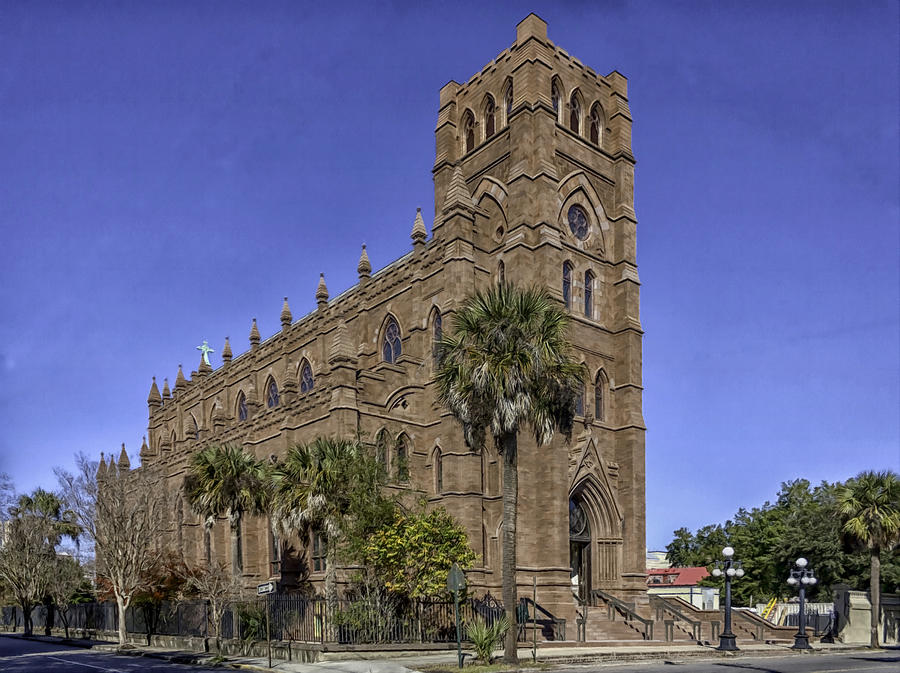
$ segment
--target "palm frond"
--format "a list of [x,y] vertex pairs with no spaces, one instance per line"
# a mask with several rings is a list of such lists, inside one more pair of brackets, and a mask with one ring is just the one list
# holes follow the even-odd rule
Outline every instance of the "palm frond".
[[538,443],[547,444],[556,431],[570,436],[575,405],[575,398],[583,377],[580,367],[573,359],[567,335],[569,317],[543,288],[519,289],[509,284],[500,284],[475,294],[455,313],[452,327],[438,345],[439,366],[435,376],[439,399],[461,423],[467,443],[476,448],[482,447],[488,432],[497,441],[504,435],[518,432],[522,426],[530,426]]

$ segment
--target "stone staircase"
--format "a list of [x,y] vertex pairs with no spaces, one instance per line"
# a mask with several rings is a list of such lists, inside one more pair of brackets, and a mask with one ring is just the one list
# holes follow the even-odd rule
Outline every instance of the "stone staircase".
[[641,603],[627,602],[603,591],[596,591],[591,594],[591,603],[577,606],[576,639],[585,642],[628,644],[658,644],[669,643],[692,644],[701,642],[703,638],[703,622],[680,610],[679,606],[652,598],[647,602]]

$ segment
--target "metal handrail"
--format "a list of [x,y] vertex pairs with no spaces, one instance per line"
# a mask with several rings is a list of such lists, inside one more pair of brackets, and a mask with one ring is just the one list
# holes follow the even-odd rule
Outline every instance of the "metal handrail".
[[626,624],[633,622],[639,622],[644,627],[641,631],[644,640],[653,640],[653,620],[641,617],[633,608],[623,601],[612,595],[600,590],[594,589],[590,594],[592,598],[598,598],[607,603],[608,609],[608,618],[613,622],[616,610],[624,617]]
[[527,605],[531,605],[534,611],[534,622],[538,624],[537,612],[541,613],[547,618],[539,621],[549,623],[553,630],[555,640],[565,640],[565,634],[566,620],[563,618],[558,618],[541,605],[533,601],[533,599],[526,597],[520,597],[519,600],[520,611],[523,607],[526,618],[520,623],[520,627],[526,627],[528,622],[533,620],[527,619],[528,613]]
[[651,605],[655,605],[657,609],[657,618],[659,619],[660,612],[666,612],[674,617],[683,621],[690,625],[692,634],[692,638],[696,641],[700,640],[701,621],[692,619],[688,617],[674,606],[670,605],[664,597],[651,595],[650,598]]

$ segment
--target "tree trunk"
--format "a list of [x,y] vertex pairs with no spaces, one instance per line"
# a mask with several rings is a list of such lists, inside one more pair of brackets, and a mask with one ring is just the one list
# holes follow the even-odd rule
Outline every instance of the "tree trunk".
[[337,608],[337,597],[336,574],[337,545],[329,538],[326,542],[326,563],[325,586],[327,637],[330,640],[337,640],[334,630],[334,619]]
[[241,576],[241,558],[240,529],[241,520],[240,513],[229,513],[229,517],[231,533],[231,557],[232,573],[235,578]]
[[206,563],[207,569],[211,566],[212,561],[211,548],[211,526],[207,525],[204,525],[204,558]]
[[870,642],[872,648],[879,648],[879,640],[878,631],[880,612],[880,549],[876,547],[870,550],[870,593],[871,611]]
[[52,635],[52,629],[55,620],[54,607],[51,599],[45,599],[44,604],[46,612],[44,634],[48,637]]
[[23,631],[24,635],[32,635],[33,628],[33,624],[31,616],[32,607],[30,603],[22,600],[21,605],[23,613]]
[[126,635],[126,609],[127,607],[123,596],[117,591],[115,592],[118,614],[118,630],[119,646],[122,647],[127,644]]
[[518,633],[517,614],[517,569],[516,546],[518,481],[517,474],[517,434],[511,433],[500,438],[503,455],[503,476],[502,499],[503,509],[502,568],[502,595],[505,612],[510,625],[505,637],[505,643],[503,661],[507,663],[517,663],[517,637]]

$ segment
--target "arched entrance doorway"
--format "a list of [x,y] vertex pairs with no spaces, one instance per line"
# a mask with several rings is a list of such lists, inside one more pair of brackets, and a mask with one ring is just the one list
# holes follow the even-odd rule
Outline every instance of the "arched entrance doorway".
[[569,502],[569,523],[570,561],[573,590],[581,601],[587,600],[591,590],[591,554],[590,544],[591,540],[589,519],[580,499],[572,498]]

